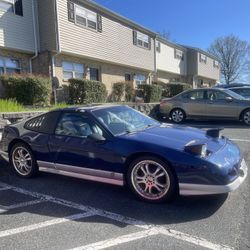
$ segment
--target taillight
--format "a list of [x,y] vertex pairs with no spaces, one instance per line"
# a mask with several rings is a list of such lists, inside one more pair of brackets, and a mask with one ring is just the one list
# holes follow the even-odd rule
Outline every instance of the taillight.
[[160,106],[161,106],[167,103],[167,100],[163,99],[162,101],[161,99]]

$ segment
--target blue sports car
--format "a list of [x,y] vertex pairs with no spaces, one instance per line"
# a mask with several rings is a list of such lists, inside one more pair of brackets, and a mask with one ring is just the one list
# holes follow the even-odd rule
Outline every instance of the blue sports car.
[[93,106],[91,107],[78,107],[68,108],[52,111],[30,119],[5,127],[0,144],[0,153],[18,175],[27,178],[31,177],[41,171],[118,185],[127,185],[137,197],[147,201],[160,202],[167,200],[179,194],[184,195],[201,195],[226,193],[237,189],[247,176],[247,166],[237,145],[220,135],[220,129],[213,129],[206,131],[182,126],[160,123],[126,106]]

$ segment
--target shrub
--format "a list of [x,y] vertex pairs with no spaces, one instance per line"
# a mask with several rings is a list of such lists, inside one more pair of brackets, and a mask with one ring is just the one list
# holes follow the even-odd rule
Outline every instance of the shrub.
[[6,94],[7,98],[15,99],[19,103],[26,105],[33,105],[46,106],[50,104],[51,90],[51,85],[52,87],[51,80],[47,77],[36,75],[27,74],[25,75],[20,75],[14,74],[16,75],[4,75],[0,76],[0,80],[1,80],[6,90]]
[[69,99],[70,103],[75,104],[80,104],[99,103],[106,102],[107,96],[106,86],[102,83],[97,81],[93,81],[84,79],[69,79],[69,88],[68,86],[69,94]]
[[163,90],[162,95],[164,97],[172,97],[184,91],[192,88],[192,86],[190,84],[177,82],[166,83],[162,82],[154,82],[154,84],[161,86],[162,86]]
[[137,96],[138,94],[138,96],[143,98],[145,102],[149,103],[152,102],[159,102],[162,97],[162,86],[153,84],[151,85],[146,84],[142,84],[138,86]]
[[118,82],[113,84],[111,97],[112,101],[119,102],[123,101],[124,99],[127,103],[128,102],[132,101],[133,97],[133,88],[131,83],[129,82]]

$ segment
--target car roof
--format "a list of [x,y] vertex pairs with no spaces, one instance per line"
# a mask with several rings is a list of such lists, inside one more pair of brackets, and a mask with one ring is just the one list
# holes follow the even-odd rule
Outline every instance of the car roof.
[[235,87],[229,88],[229,90],[234,89],[250,89],[250,86],[242,86],[240,87]]

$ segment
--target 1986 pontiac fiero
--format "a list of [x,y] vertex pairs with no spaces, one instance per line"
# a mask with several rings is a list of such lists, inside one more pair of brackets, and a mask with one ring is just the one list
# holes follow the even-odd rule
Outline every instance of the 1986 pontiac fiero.
[[0,152],[3,158],[9,161],[15,172],[22,177],[31,177],[39,171],[47,172],[118,185],[127,184],[137,197],[148,201],[155,202],[165,201],[178,194],[185,195],[200,195],[226,193],[237,189],[247,176],[247,166],[237,145],[220,135],[220,129],[213,129],[205,131],[187,127],[168,124],[162,124],[126,106],[96,106],[94,107],[82,107],[68,108],[52,111],[19,123],[5,127],[0,145]]

